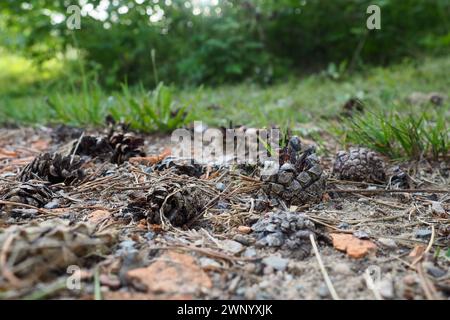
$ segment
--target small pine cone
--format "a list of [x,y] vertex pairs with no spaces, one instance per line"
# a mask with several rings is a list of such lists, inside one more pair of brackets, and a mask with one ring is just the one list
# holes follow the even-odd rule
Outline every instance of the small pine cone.
[[374,182],[383,182],[386,180],[385,165],[383,160],[377,153],[366,148],[358,147],[351,147],[348,152],[346,151],[341,151],[337,153],[333,169],[333,173],[338,179],[355,181]]
[[[165,218],[174,226],[183,226],[199,214],[207,203],[207,200],[202,192],[194,185],[187,185],[182,187],[178,184],[171,184],[156,187],[147,195],[138,198],[129,203],[127,210],[134,216],[136,220],[146,218],[150,223],[157,224],[161,223],[160,210],[164,203],[163,213]],[[173,193],[176,189],[180,189],[180,191]],[[171,195],[167,200],[166,198]]]
[[69,154],[74,154],[82,156],[99,157],[104,157],[110,154],[113,150],[107,138],[102,137],[88,136],[83,136],[80,141],[74,141],[72,145],[72,149],[70,150]]
[[6,194],[3,198],[4,200],[19,203],[31,205],[39,208],[44,207],[47,203],[51,201],[52,197],[52,193],[45,184],[39,181],[35,180],[30,180],[30,181],[22,183],[18,186],[14,188]]
[[19,176],[19,181],[25,182],[29,180],[38,178],[45,181],[49,181],[51,183],[59,183],[63,182],[69,184],[74,181],[83,177],[83,170],[80,168],[82,164],[80,157],[76,156],[65,156],[57,153],[53,154],[45,153],[37,157],[23,169]]
[[145,156],[145,152],[141,149],[144,143],[143,139],[138,137],[131,133],[118,133],[112,135],[109,139],[110,144],[114,150],[111,158],[111,162],[121,164],[126,161],[132,157],[141,157]]
[[302,259],[309,255],[311,247],[309,237],[310,234],[315,234],[315,225],[304,215],[300,213],[279,210],[274,212],[270,212],[261,218],[254,224],[252,225],[253,235],[257,238],[256,246],[263,247],[272,247],[286,249],[291,251],[291,254],[297,258]]
[[287,151],[287,155],[284,159],[285,163],[279,168],[277,173],[273,175],[260,177],[264,183],[263,190],[268,194],[280,198],[293,205],[302,205],[308,203],[320,202],[326,187],[326,176],[321,168],[319,160],[314,152],[314,149],[309,149],[300,154],[300,143],[297,137],[292,137],[289,145],[296,146]]

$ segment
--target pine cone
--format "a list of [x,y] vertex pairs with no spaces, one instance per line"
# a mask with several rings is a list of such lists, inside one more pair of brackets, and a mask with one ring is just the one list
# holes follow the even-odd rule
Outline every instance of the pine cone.
[[311,247],[309,237],[309,235],[315,233],[315,225],[304,215],[300,213],[278,210],[280,211],[270,212],[258,220],[252,227],[253,233],[256,237],[257,240],[256,245],[260,247],[275,247],[285,249],[292,250],[292,254],[298,258],[304,258],[309,254]]
[[51,183],[59,183],[63,182],[69,184],[78,179],[83,178],[83,170],[80,168],[82,164],[80,157],[76,156],[65,156],[60,156],[62,155],[57,153],[53,154],[45,153],[37,157],[23,169],[19,176],[19,180],[23,182],[33,179],[38,178],[42,180],[48,181]]
[[[149,194],[137,198],[128,204],[127,211],[131,213],[136,221],[145,217],[150,223],[161,224],[160,214],[160,210],[166,198],[171,195],[165,204],[163,209],[164,217],[174,226],[182,226],[191,220],[202,211],[207,202],[207,200],[202,192],[194,185],[187,185],[181,186],[175,183],[173,184],[163,185],[155,187]],[[181,189],[174,194],[172,194],[176,189]]]
[[276,174],[268,176],[262,176],[261,179],[265,182],[263,189],[267,194],[276,196],[281,198],[287,202],[294,205],[300,205],[313,202],[319,202],[322,198],[326,185],[326,176],[323,172],[318,159],[313,148],[310,148],[300,153],[301,144],[297,137],[292,137],[287,148],[282,153],[279,160],[283,163]]
[[113,135],[109,138],[109,142],[113,150],[113,153],[111,157],[111,162],[121,164],[127,160],[132,157],[142,157],[146,155],[141,148],[144,143],[143,139],[138,137],[131,133],[118,133]]
[[377,153],[366,148],[358,147],[357,148],[351,147],[348,152],[344,151],[341,151],[337,153],[333,169],[333,173],[338,179],[355,181],[374,182],[384,182],[386,178],[384,161],[382,159]]
[[191,177],[195,177],[199,178],[203,173],[205,167],[192,161],[175,161],[178,159],[171,157],[167,157],[155,165],[155,170],[159,171],[163,171],[170,168],[178,175],[187,175]]
[[113,150],[107,138],[103,137],[87,136],[83,136],[78,145],[78,140],[73,142],[72,148],[68,154],[74,154],[82,156],[99,157],[108,157]]
[[44,207],[47,203],[51,201],[52,197],[52,193],[45,184],[39,181],[35,180],[30,180],[30,181],[22,183],[18,186],[14,188],[6,194],[3,198],[4,200],[13,202],[26,204],[34,206],[39,208]]

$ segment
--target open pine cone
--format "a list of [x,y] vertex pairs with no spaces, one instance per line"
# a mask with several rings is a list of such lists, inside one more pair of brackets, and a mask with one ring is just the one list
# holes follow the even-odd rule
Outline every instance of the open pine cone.
[[293,255],[299,258],[304,258],[309,254],[311,247],[309,235],[315,233],[315,227],[314,223],[301,213],[278,210],[277,211],[268,213],[257,221],[252,227],[253,233],[257,240],[256,245],[262,247],[273,247],[291,250]]
[[30,180],[30,181],[22,183],[18,186],[14,188],[4,195],[3,199],[7,201],[31,205],[39,208],[44,207],[47,203],[51,201],[52,197],[52,193],[45,184],[39,181],[35,180]]
[[[160,209],[164,205],[163,210],[164,218],[174,226],[182,226],[187,223],[199,214],[207,203],[207,199],[202,191],[195,185],[187,183],[169,183],[157,186],[148,194],[138,197],[129,203],[127,211],[131,213],[135,219],[139,219],[146,218],[150,223],[157,224],[161,223]],[[170,198],[166,199],[170,194]]]
[[290,204],[297,205],[321,201],[326,185],[326,176],[323,172],[318,158],[315,153],[314,149],[310,148],[302,152],[299,137],[292,137],[289,141],[288,147],[283,150],[280,156],[281,163],[283,163],[276,174],[260,177],[264,183],[263,190],[269,195],[281,198]]
[[133,133],[127,133],[128,125],[121,122],[117,124],[111,118],[107,118],[108,132],[106,136],[97,137],[95,136],[83,136],[80,141],[74,141],[71,148],[70,154],[74,153],[81,156],[97,157],[103,160],[111,161],[112,163],[121,164],[132,157],[145,156],[145,154],[141,148],[144,143],[143,139],[134,135]]
[[23,169],[19,176],[19,180],[23,182],[36,178],[53,183],[59,183],[63,182],[69,184],[74,181],[83,177],[83,170],[80,168],[82,164],[80,157],[76,156],[63,156],[57,153],[53,154],[45,153],[37,157]]
[[126,161],[132,157],[142,157],[146,155],[141,148],[143,146],[144,142],[142,138],[138,137],[131,133],[117,133],[112,135],[109,139],[110,144],[113,149],[113,153],[111,157],[111,162],[115,163],[120,164]]
[[333,169],[333,173],[338,179],[355,181],[374,182],[384,182],[386,178],[385,169],[385,165],[383,159],[375,152],[366,148],[358,147],[353,147],[346,151],[341,151],[337,153]]

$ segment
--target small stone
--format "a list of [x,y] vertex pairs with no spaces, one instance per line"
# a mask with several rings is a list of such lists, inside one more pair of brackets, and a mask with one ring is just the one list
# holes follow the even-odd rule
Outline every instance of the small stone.
[[278,256],[267,256],[269,257],[265,257],[262,261],[264,264],[273,268],[276,270],[283,271],[285,270],[289,261],[288,259],[285,259]]
[[378,241],[379,242],[385,247],[389,249],[397,249],[398,247],[396,243],[393,239],[385,238],[379,238]]
[[254,239],[248,236],[241,234],[237,234],[233,237],[233,241],[234,240],[246,246],[248,246],[254,243]]
[[145,233],[144,237],[148,240],[149,240],[149,241],[154,239],[156,235],[155,232],[150,231],[146,233]]
[[327,286],[325,285],[321,285],[318,290],[318,295],[322,298],[326,298],[330,297],[330,292]]
[[57,200],[53,200],[45,205],[44,208],[47,209],[54,209],[58,208],[60,203],[59,200],[55,199]]
[[246,248],[244,252],[243,251],[243,256],[246,257],[255,257],[257,254],[256,250],[253,248]]
[[345,230],[350,228],[348,227],[350,227],[348,223],[344,222],[342,222],[338,224],[337,227],[338,229]]
[[420,229],[416,231],[415,236],[416,238],[425,239],[426,239],[431,237],[432,231],[427,229]]
[[224,183],[218,182],[220,183],[217,183],[215,187],[220,191],[224,191],[226,187]]
[[237,229],[238,232],[242,234],[247,234],[251,233],[251,228],[247,226],[239,226]]
[[447,271],[435,266],[432,263],[428,262],[429,263],[424,263],[424,266],[428,274],[429,274],[435,278],[439,278],[444,277],[447,273]]
[[441,203],[436,201],[433,201],[432,204],[432,212],[438,215],[445,215],[446,212]]
[[377,283],[377,287],[381,296],[385,298],[386,299],[393,299],[394,297],[394,288],[392,280],[390,278],[386,278]]
[[242,251],[243,251],[244,248],[242,244],[236,241],[227,239],[228,240],[225,240],[221,241],[221,245],[223,249],[230,252],[234,254],[236,254]]
[[269,246],[278,247],[282,245],[284,241],[282,234],[278,233],[273,233],[268,235],[267,235],[265,239],[266,239],[268,247]]
[[368,233],[364,231],[360,230],[359,230],[353,233],[354,236],[360,239],[369,239],[370,237]]
[[218,262],[212,259],[205,257],[203,257],[199,259],[200,265],[203,268],[220,268],[221,266]]
[[334,271],[339,274],[345,275],[349,275],[353,273],[352,272],[351,269],[349,265],[345,263],[337,263],[334,267]]
[[357,201],[360,203],[364,204],[368,204],[369,202],[370,201],[366,198],[359,198]]

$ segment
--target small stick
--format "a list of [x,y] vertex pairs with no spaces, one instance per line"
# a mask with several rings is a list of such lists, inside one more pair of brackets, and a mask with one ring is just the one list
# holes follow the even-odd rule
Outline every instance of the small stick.
[[340,300],[340,299],[335,290],[324,266],[316,243],[313,234],[310,234],[310,240],[317,260],[323,276],[325,280],[326,284],[331,295],[334,300]]

